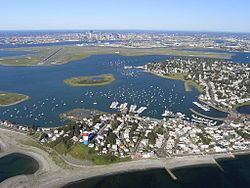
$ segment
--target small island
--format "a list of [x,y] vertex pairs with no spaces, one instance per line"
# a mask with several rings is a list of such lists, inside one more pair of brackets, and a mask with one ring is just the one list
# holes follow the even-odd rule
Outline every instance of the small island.
[[106,85],[112,83],[115,79],[115,77],[111,74],[100,74],[102,75],[86,76],[74,77],[63,80],[65,81],[63,82],[69,85],[77,87],[86,86],[99,86]]
[[1,92],[0,90],[0,107],[2,107],[14,105],[22,102],[29,99],[29,96],[27,96],[23,94],[8,92]]

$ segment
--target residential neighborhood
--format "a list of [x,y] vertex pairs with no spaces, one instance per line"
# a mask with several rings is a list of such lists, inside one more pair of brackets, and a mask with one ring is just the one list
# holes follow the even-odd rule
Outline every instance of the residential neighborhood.
[[229,61],[205,58],[176,57],[178,58],[172,58],[165,61],[157,62],[153,62],[148,64],[143,67],[145,70],[161,76],[173,77],[174,78],[181,79],[185,81],[191,81],[191,84],[193,84],[200,89],[201,93],[199,97],[201,101],[213,106],[226,110],[230,110],[238,105],[250,102],[250,64],[238,63],[234,63]]

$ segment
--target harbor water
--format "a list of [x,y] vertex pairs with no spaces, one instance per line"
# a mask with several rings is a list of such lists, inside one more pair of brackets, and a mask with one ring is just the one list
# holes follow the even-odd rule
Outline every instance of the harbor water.
[[[95,55],[84,59],[75,61],[67,64],[46,66],[26,66],[22,67],[10,66],[0,66],[0,90],[21,93],[30,96],[30,99],[22,103],[12,106],[0,108],[0,119],[7,120],[23,124],[48,127],[62,125],[65,121],[58,116],[63,112],[78,108],[96,109],[107,112],[116,112],[109,108],[112,101],[117,101],[121,104],[126,102],[129,105],[136,105],[139,107],[148,107],[141,115],[157,118],[162,118],[162,114],[166,109],[175,112],[181,112],[191,117],[192,112],[188,109],[192,108],[206,115],[218,117],[223,117],[227,114],[211,108],[210,112],[206,112],[196,106],[192,102],[197,100],[199,93],[194,87],[191,92],[186,92],[183,82],[179,80],[168,79],[156,76],[139,69],[125,69],[124,66],[140,66],[155,60],[164,60],[170,56],[139,56],[103,55]],[[113,74],[116,80],[112,83],[108,85],[92,87],[74,87],[64,84],[64,79],[77,76],[106,74],[107,73]]]

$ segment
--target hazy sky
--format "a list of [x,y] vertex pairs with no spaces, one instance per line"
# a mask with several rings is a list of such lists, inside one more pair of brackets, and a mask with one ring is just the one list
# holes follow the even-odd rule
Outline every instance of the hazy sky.
[[250,0],[0,0],[0,30],[17,29],[27,30],[34,29],[133,29],[156,30],[187,30],[210,31],[231,31],[250,32]]

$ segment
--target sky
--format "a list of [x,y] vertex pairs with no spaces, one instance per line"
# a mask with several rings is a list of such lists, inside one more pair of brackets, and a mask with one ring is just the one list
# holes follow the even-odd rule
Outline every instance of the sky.
[[68,30],[81,29],[86,30],[90,29],[97,30],[146,30],[203,31],[216,31],[239,32],[250,32],[250,0],[0,0],[0,30],[53,30],[57,29]]

